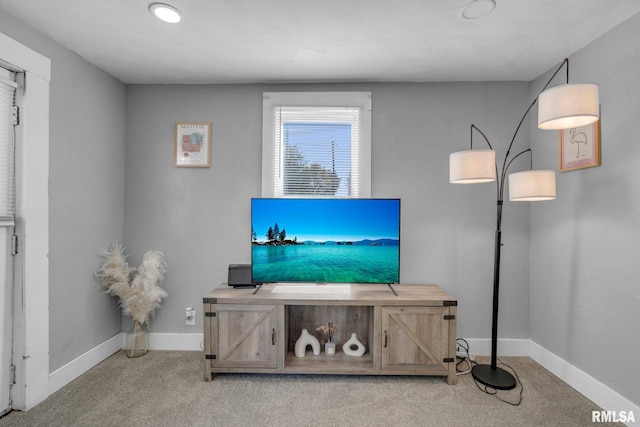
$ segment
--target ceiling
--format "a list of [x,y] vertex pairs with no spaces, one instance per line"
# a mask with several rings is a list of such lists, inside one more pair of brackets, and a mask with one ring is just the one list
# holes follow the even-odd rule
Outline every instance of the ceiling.
[[147,7],[153,0],[0,0],[0,7],[122,81],[131,84],[159,83],[380,82],[532,80],[623,21],[640,11],[640,0],[497,0],[493,13],[476,20],[464,20],[458,15],[469,0],[163,0],[179,9],[186,16],[182,24],[166,24],[151,16]]

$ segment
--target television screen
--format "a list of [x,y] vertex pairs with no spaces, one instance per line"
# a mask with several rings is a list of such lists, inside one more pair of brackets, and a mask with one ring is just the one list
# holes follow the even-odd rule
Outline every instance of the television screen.
[[373,283],[390,284],[399,283],[400,241],[400,199],[322,199],[256,198],[251,200],[252,230],[251,237],[252,259],[251,268],[253,283],[275,282],[280,283],[298,282],[311,283]]

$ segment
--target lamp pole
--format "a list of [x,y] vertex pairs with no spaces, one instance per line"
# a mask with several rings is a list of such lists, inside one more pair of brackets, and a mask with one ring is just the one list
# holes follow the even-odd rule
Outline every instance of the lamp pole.
[[[565,58],[543,88],[529,106],[522,117],[513,135],[504,158],[499,176],[496,168],[497,202],[494,259],[493,292],[492,317],[491,358],[491,365],[481,364],[475,365],[472,369],[472,375],[478,382],[495,389],[507,390],[515,388],[516,381],[513,375],[501,368],[497,367],[498,310],[499,306],[500,266],[502,244],[501,240],[502,232],[501,228],[503,204],[504,184],[508,169],[514,160],[525,153],[532,152],[530,148],[522,151],[510,158],[510,152],[516,137],[525,119],[537,101],[541,93],[545,91],[565,64],[567,68],[566,82],[569,82],[569,72],[568,59]],[[486,135],[474,125],[471,125],[471,134],[475,128],[483,137],[491,149],[493,149]]]
[[[516,136],[525,118],[537,101],[537,97],[531,104],[525,113],[518,126],[509,146],[503,162],[502,171],[500,175],[496,174],[496,179],[497,191],[495,245],[494,254],[493,294],[492,323],[491,360],[491,365],[480,364],[476,365],[472,368],[472,376],[479,382],[487,386],[497,389],[507,390],[512,389],[516,386],[515,378],[508,372],[501,368],[497,367],[497,341],[500,273],[501,249],[502,245],[501,241],[502,229],[501,230],[504,187],[504,182],[509,167],[514,160],[525,153],[532,152],[530,148],[523,150],[509,159],[510,151]],[[491,149],[493,149],[486,135],[478,128],[474,125],[471,125],[471,133],[475,129],[481,134]]]
[[[569,84],[569,59],[565,58],[526,110],[519,123],[508,146],[499,175],[494,150],[485,134],[472,123],[471,128],[471,149],[451,154],[450,159],[450,183],[467,184],[496,181],[496,221],[494,263],[491,358],[491,364],[477,364],[472,369],[472,375],[476,381],[495,389],[513,389],[516,384],[515,378],[508,372],[497,367],[498,318],[502,227],[503,199],[505,181],[510,165],[520,156],[531,151],[530,147],[514,155],[510,154],[517,135],[525,119],[535,104],[540,100],[538,128],[550,130],[566,129],[590,124],[599,119],[599,90],[596,84]],[[510,198],[514,201],[534,201],[555,199],[555,171],[534,170],[532,164],[529,170],[516,173],[510,175]],[[489,150],[473,150],[473,133],[474,129],[481,134],[489,147]],[[552,81],[566,64],[566,85],[547,90]]]

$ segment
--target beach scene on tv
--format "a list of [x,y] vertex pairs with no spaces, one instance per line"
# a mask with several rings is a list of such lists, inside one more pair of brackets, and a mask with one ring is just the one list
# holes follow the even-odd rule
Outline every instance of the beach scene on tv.
[[251,232],[252,252],[252,281],[263,283],[388,283],[399,283],[400,233],[400,200],[396,199],[252,199],[252,228]]

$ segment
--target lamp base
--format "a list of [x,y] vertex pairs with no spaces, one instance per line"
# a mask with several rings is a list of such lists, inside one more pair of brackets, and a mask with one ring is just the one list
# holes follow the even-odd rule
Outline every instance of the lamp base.
[[494,368],[490,365],[475,365],[472,369],[472,376],[479,382],[494,389],[507,390],[515,388],[516,384],[515,378],[508,372],[498,367]]

